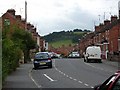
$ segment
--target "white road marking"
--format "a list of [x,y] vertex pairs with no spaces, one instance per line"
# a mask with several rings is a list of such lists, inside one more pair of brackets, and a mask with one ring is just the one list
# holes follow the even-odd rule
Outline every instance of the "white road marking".
[[77,81],[77,79],[72,79],[75,81]]
[[42,74],[51,81],[56,81],[58,80],[54,80],[47,75],[48,74]]
[[66,76],[65,72],[63,75]]
[[33,78],[31,74],[32,70],[29,71],[29,76],[31,79],[39,89],[40,88],[43,87],[37,83]]
[[78,82],[82,84],[84,82],[79,81]]
[[70,77],[68,78],[72,79],[74,78]]
[[88,84],[84,84],[86,86],[90,86]]
[[69,77],[67,74],[66,77]]
[[[82,82],[83,81],[79,81],[76,79],[74,79],[61,71],[57,68],[55,67],[57,66],[54,66],[56,70],[57,71],[62,74],[66,76],[68,78],[78,82],[78,83],[82,84],[82,83],[86,86],[89,86],[88,84]],[[55,65],[55,61],[54,59],[54,63]],[[95,66],[89,65],[93,67]],[[95,88],[91,86],[90,86],[92,88]]]

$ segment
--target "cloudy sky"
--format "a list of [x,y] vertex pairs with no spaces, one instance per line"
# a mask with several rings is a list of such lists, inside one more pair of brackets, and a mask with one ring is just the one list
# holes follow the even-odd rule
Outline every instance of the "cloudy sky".
[[[94,25],[98,25],[100,22],[102,23],[104,19],[110,19],[110,15],[118,15],[118,1],[120,1],[120,0],[26,0],[27,2],[27,18],[28,18],[27,20],[36,27],[37,27],[37,31],[41,36],[46,35],[53,32],[72,30],[78,28],[83,30],[85,29],[94,30]],[[6,9],[10,9],[12,8],[16,10],[16,15],[20,14],[23,18],[25,17],[24,13],[25,9],[25,0],[0,0],[0,16],[8,10]]]

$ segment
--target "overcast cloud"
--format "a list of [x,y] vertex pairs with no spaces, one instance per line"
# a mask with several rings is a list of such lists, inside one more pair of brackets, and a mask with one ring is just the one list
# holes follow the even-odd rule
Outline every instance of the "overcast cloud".
[[[26,0],[27,2],[28,16],[27,14],[28,21],[36,27],[38,32],[41,36],[54,32],[56,32],[64,30],[72,30],[78,28],[83,30],[85,29],[94,30],[94,22],[96,26],[100,22],[103,22],[104,18],[104,12],[105,14],[105,19],[110,19],[110,15],[118,15],[118,1],[120,1],[120,0]],[[7,0],[0,0],[1,1],[0,6],[0,16],[8,10],[6,9],[10,9],[13,8],[16,10],[16,14],[20,14],[24,19],[24,9],[25,11],[24,4],[25,0],[11,0],[13,1]],[[100,21],[99,20],[100,17]],[[98,16],[99,15],[101,16]]]

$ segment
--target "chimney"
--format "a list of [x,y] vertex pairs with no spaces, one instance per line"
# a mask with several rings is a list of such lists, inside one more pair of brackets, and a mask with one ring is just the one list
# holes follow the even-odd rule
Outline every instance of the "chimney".
[[95,26],[95,32],[97,32],[101,29],[100,28],[99,26]]
[[14,16],[15,16],[15,10],[13,9],[8,9],[7,12]]
[[111,16],[111,22],[112,22],[116,20],[117,20],[117,16],[115,15],[113,16]]
[[30,30],[31,26],[31,24],[29,23],[27,23],[27,29]]
[[100,23],[99,27],[101,28],[99,29],[102,29],[104,25],[103,23]]
[[21,15],[16,15],[16,19],[18,20],[21,20]]
[[27,22],[23,19],[21,20],[24,25],[25,23]]
[[104,23],[104,25],[109,25],[110,24],[110,20],[105,20]]
[[36,32],[36,28],[34,28],[35,33]]

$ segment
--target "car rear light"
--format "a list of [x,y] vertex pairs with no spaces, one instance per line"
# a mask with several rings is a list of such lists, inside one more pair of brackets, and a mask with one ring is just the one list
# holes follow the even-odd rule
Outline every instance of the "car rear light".
[[88,58],[90,56],[88,53]]
[[48,60],[51,60],[51,58],[48,58]]
[[38,61],[34,61],[34,63],[38,63]]

